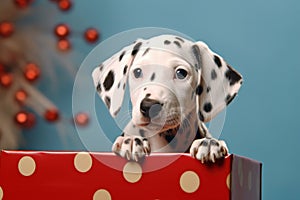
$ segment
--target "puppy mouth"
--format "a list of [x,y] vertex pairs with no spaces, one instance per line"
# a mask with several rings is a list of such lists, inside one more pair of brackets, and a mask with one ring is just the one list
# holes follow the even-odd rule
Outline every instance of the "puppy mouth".
[[157,127],[161,127],[163,130],[173,128],[179,125],[180,123],[180,115],[179,115],[175,113],[170,113],[164,118],[166,119],[163,119],[159,117],[153,118],[154,119],[148,118],[142,118],[140,122],[135,125],[142,127],[152,126]]
[[146,118],[142,117],[143,118],[140,118],[139,122],[136,122],[135,124],[136,126],[145,127],[149,125],[150,125],[151,121],[151,119],[150,118]]
[[169,129],[177,127],[180,125],[180,118],[177,114],[176,116],[168,118],[167,119],[163,128],[164,129]]
[[144,122],[146,123],[141,123],[137,124],[137,126],[144,127],[148,126],[150,123],[151,122]]

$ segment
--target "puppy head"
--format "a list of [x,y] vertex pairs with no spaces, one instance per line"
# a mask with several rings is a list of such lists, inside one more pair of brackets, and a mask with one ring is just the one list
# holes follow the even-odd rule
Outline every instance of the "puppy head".
[[183,116],[192,111],[196,111],[199,121],[206,122],[210,120],[230,103],[236,95],[242,83],[242,76],[231,67],[218,55],[210,50],[207,45],[202,42],[194,42],[172,35],[161,35],[145,40],[139,39],[133,44],[129,45],[101,64],[94,70],[92,74],[95,86],[99,95],[105,103],[113,117],[117,115],[121,107],[127,80],[129,83],[129,87],[131,99],[133,107],[132,118],[134,124],[141,126],[145,126],[149,128],[156,128],[165,129],[178,126]]
[[178,55],[168,51],[153,48],[148,50],[147,53],[141,57],[137,57],[130,70],[128,75],[129,81],[129,87],[132,105],[133,109],[132,114],[132,121],[135,125],[144,127],[150,129],[157,129],[161,131],[176,127],[180,124],[182,117],[190,113],[192,109],[195,109],[195,101],[193,98],[193,92],[197,82],[196,70],[185,60]]

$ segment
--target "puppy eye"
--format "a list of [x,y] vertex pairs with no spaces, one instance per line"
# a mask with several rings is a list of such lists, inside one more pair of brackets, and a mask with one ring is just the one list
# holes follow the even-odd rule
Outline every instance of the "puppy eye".
[[185,69],[179,68],[177,69],[176,70],[176,74],[175,74],[177,79],[183,80],[184,79],[187,77],[188,73]]
[[133,72],[135,77],[136,78],[141,78],[142,76],[142,69],[138,68],[136,68],[136,70],[135,68]]

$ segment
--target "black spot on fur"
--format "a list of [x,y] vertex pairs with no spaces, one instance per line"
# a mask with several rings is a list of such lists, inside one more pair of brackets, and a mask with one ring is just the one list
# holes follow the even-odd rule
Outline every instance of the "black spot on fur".
[[206,91],[208,94],[211,90],[211,87],[208,86]]
[[150,80],[151,81],[153,81],[154,80],[156,75],[155,72],[154,72],[151,77]]
[[125,75],[127,73],[128,65],[125,65],[124,69],[123,70],[123,75]]
[[204,146],[204,147],[208,146],[208,142],[205,140],[204,140],[200,142],[200,146]]
[[203,107],[203,110],[208,113],[209,111],[210,113],[212,109],[212,105],[209,101],[209,103],[205,103]]
[[115,116],[120,112],[121,108],[120,106],[114,113]]
[[121,61],[126,52],[124,50],[119,57],[119,61]]
[[110,90],[114,82],[114,74],[112,70],[107,74],[107,75],[103,83],[103,84],[105,91],[106,91]]
[[201,111],[199,111],[198,116],[200,121],[204,121],[204,117]]
[[125,133],[123,131],[121,135],[122,136],[124,137]]
[[148,139],[147,138],[143,138],[143,141],[148,141]]
[[144,137],[145,135],[145,131],[142,129],[140,129],[139,132],[140,136]]
[[145,86],[144,91],[147,90],[147,86],[146,88]]
[[222,67],[222,63],[220,58],[218,57],[220,56],[214,55],[214,61],[216,65],[220,68]]
[[103,63],[102,62],[99,66],[98,64],[99,71],[101,72],[102,71],[104,67]]
[[111,105],[111,101],[110,97],[106,96],[105,99],[105,103],[108,108],[109,110]]
[[237,94],[236,92],[235,94],[231,95],[227,95],[226,100],[225,98],[226,105],[230,104]]
[[142,55],[143,56],[144,56],[149,52],[150,48],[147,48]]
[[145,98],[147,98],[151,96],[150,92],[149,94],[148,92],[145,96]]
[[211,72],[211,79],[214,80],[217,78],[217,74],[214,68]]
[[193,45],[192,47],[192,51],[198,63],[198,64],[199,65],[195,66],[198,70],[201,66],[200,67],[201,61],[200,51],[199,47],[197,45]]
[[117,86],[117,88],[121,88],[120,87],[121,82],[119,82]]
[[228,69],[225,73],[225,77],[229,80],[230,86],[234,85],[236,83],[242,79],[242,78],[237,72],[233,70],[233,68],[228,65],[227,64]]
[[134,46],[132,51],[131,54],[133,56],[135,56],[138,52],[142,44],[142,42],[137,42],[139,43],[135,44],[135,46]]
[[203,91],[203,87],[200,85],[198,85],[196,89],[196,93],[197,95],[201,95]]
[[136,138],[134,139],[136,146],[142,146],[143,143],[142,142],[139,138]]
[[183,44],[184,42],[184,40],[183,39],[179,37],[176,37],[174,38],[182,42]]
[[96,88],[97,92],[100,93],[102,92],[101,84],[99,82]]
[[215,140],[210,140],[210,145],[215,146],[219,146],[219,143]]
[[125,144],[129,144],[131,140],[130,138],[129,138],[125,140],[124,143]]
[[171,42],[169,40],[165,40],[164,43],[165,45],[169,45]]
[[181,48],[181,44],[177,41],[172,42],[179,48]]
[[123,90],[125,90],[126,84],[124,82],[123,86]]
[[186,118],[182,121],[182,125],[181,123],[180,128],[186,129],[190,129],[190,123],[188,118]]

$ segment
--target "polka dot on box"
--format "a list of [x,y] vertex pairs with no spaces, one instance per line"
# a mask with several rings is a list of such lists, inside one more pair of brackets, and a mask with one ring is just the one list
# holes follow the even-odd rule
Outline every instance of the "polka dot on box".
[[74,167],[75,167],[77,171],[84,173],[89,171],[91,168],[93,163],[92,162],[92,158],[90,154],[86,152],[79,152],[79,154],[78,152],[74,158]]
[[0,188],[0,200],[4,199],[3,198],[3,191],[1,186]]
[[19,161],[18,166],[19,172],[24,176],[30,176],[35,172],[36,168],[36,164],[33,158],[29,156],[23,156]]
[[140,165],[138,163],[134,162],[127,162],[124,167],[123,170],[123,176],[125,179],[127,181],[131,183],[135,183],[139,181],[141,179],[142,175],[142,169]]
[[180,186],[183,191],[187,193],[192,193],[198,190],[198,189],[200,185],[200,180],[198,176],[195,172],[191,171],[187,171],[183,173],[180,178]]
[[93,196],[93,200],[111,200],[111,196],[110,194],[107,190],[103,189],[100,189],[96,191]]

